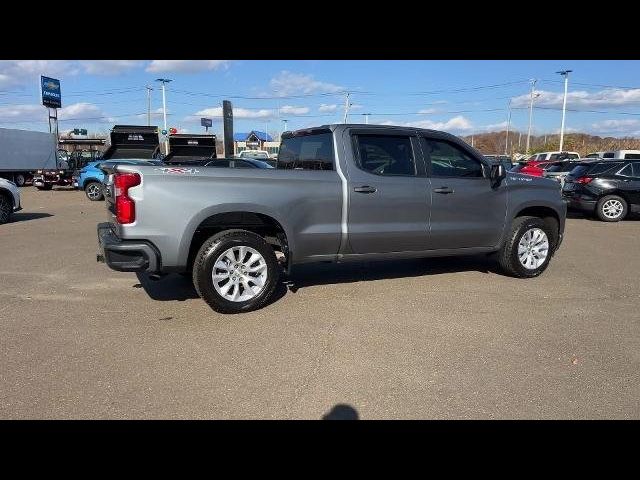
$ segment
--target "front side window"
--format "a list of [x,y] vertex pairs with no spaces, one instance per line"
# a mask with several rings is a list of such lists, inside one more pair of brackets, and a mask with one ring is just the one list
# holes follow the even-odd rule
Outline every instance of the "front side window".
[[387,176],[415,176],[416,172],[414,154],[409,136],[369,135],[358,135],[356,138],[357,148],[358,164],[361,169],[373,174]]
[[431,165],[431,177],[451,177],[474,178],[483,177],[483,172],[481,163],[460,148],[453,144],[443,140],[427,139],[425,137],[423,147],[427,158]]
[[278,154],[277,168],[282,169],[311,170],[334,170],[334,159],[333,136],[331,132],[323,132],[283,137]]
[[624,157],[626,159],[640,159],[640,154],[635,153],[631,153],[629,154],[625,154]]
[[603,158],[614,158],[614,152],[605,152],[602,157]]

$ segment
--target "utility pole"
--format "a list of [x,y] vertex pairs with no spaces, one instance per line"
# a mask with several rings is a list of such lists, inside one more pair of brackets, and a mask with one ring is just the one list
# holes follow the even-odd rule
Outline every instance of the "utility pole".
[[521,140],[522,132],[519,132],[518,141],[518,148],[520,151],[521,145]]
[[282,121],[284,124],[284,130],[282,131],[287,131],[287,124],[288,120],[286,119],[282,119]]
[[564,92],[563,103],[562,116],[560,136],[560,143],[559,150],[563,151],[564,132],[565,124],[565,118],[566,106],[568,87],[568,82],[569,74],[573,70],[565,70],[556,72],[557,73],[564,77]]
[[474,135],[471,135],[471,146],[474,147]]
[[362,115],[366,116],[365,117],[365,124],[369,124],[369,117],[370,113],[366,113]]
[[[167,132],[167,123],[166,106],[166,102],[165,87],[166,83],[173,81],[170,79],[159,78],[155,80],[162,83],[162,88],[163,109],[164,129]],[[168,147],[168,139],[165,135],[165,154],[169,154]]]
[[147,85],[145,88],[146,88],[147,92],[147,112],[148,126],[150,126],[151,110],[151,91],[154,89]]
[[531,82],[530,100],[529,113],[529,122],[527,138],[526,147],[526,153],[529,152],[532,121],[533,102],[534,98],[534,92],[537,81],[536,79],[532,79]]
[[511,119],[511,99],[510,97],[508,104],[508,117],[506,134],[505,145],[505,155],[508,155],[508,148],[509,134]]
[[345,107],[344,122],[342,123],[347,123],[349,109],[350,105],[349,101],[350,93],[348,92],[346,93],[345,102]]

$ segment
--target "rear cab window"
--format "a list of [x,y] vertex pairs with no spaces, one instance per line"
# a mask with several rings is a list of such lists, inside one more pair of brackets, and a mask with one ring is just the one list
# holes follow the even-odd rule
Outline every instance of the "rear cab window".
[[331,131],[327,129],[317,130],[300,131],[289,134],[283,135],[278,156],[276,168],[281,169],[306,170],[335,170],[335,165],[333,139],[333,135]]
[[358,168],[372,174],[384,176],[417,176],[415,156],[410,136],[400,135],[368,134],[358,134],[353,136]]

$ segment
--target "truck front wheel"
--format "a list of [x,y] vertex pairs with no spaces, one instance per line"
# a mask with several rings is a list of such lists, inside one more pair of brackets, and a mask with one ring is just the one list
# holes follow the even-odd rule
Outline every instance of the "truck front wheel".
[[528,216],[515,218],[509,233],[501,249],[497,254],[498,262],[504,272],[512,276],[522,278],[529,278],[538,276],[548,267],[550,259],[555,247],[552,243],[557,236],[550,229],[549,225],[540,218]]
[[224,231],[214,235],[204,242],[195,258],[193,268],[193,283],[198,294],[216,311],[222,313],[240,313],[259,309],[265,305],[275,290],[280,274],[280,268],[273,249],[262,237],[250,231],[233,229]]

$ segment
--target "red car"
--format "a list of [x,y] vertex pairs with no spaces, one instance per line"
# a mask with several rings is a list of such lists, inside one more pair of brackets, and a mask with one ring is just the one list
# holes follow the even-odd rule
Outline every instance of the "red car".
[[510,171],[525,174],[542,177],[545,169],[549,166],[555,162],[547,161],[529,161],[524,164],[517,165]]

